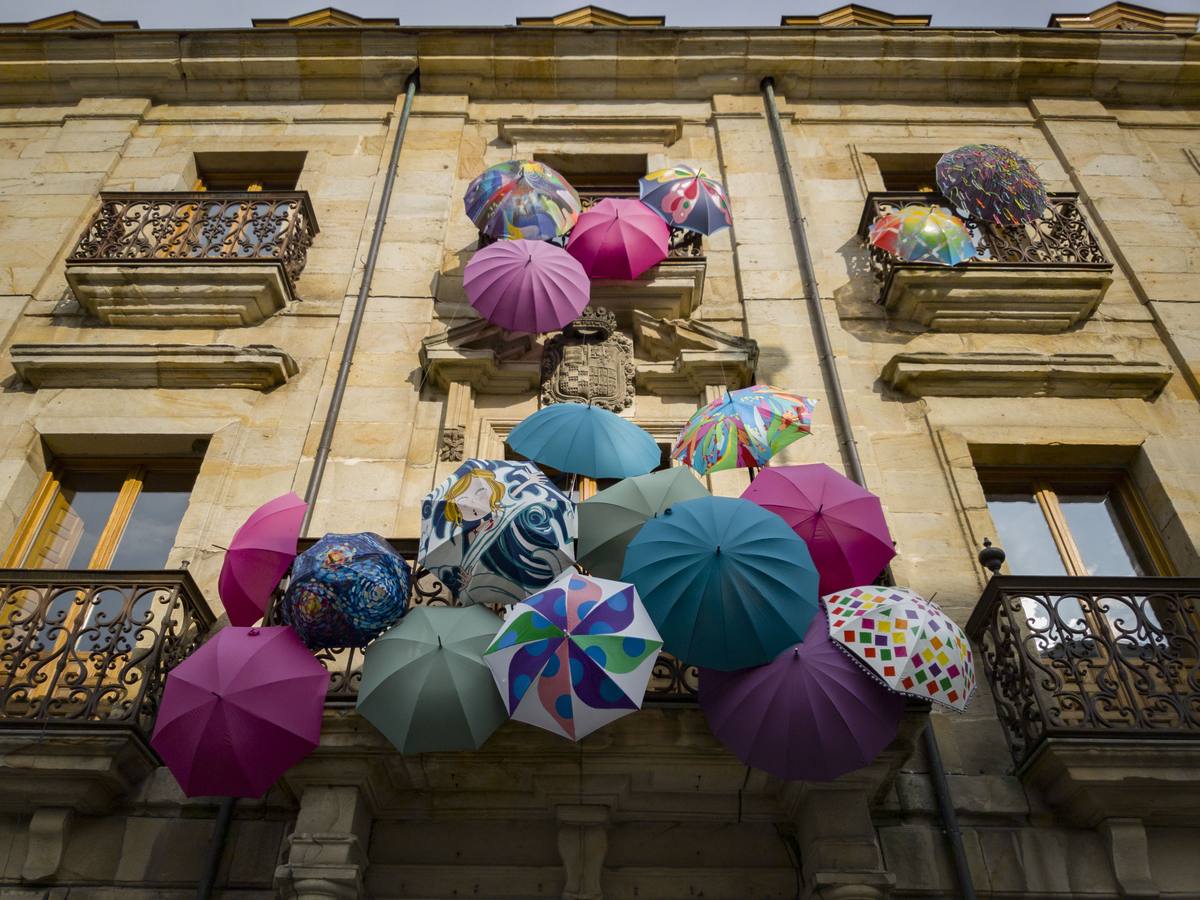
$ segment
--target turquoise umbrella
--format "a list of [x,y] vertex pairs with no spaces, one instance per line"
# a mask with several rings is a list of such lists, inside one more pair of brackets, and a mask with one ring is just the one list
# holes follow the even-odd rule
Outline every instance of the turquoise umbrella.
[[690,468],[679,466],[641,476],[625,479],[593,496],[577,507],[579,532],[576,557],[592,574],[604,578],[619,579],[628,544],[648,520],[659,515],[674,503],[709,496],[708,492]]
[[743,499],[711,496],[677,503],[646,523],[627,548],[621,580],[633,583],[663,638],[665,650],[693,665],[726,671],[764,665],[789,646],[802,641],[810,622],[819,608],[818,575],[806,545],[779,516]]
[[544,407],[528,417],[513,429],[507,440],[510,447],[528,459],[563,472],[593,478],[622,478],[646,474],[658,466],[661,456],[658,446],[649,434],[631,422],[597,406],[572,403],[561,403]]
[[357,704],[358,712],[374,725],[401,753],[414,753],[478,749],[509,715],[482,655],[502,626],[501,619],[481,605],[462,607],[414,607],[399,624],[373,642],[365,652]]

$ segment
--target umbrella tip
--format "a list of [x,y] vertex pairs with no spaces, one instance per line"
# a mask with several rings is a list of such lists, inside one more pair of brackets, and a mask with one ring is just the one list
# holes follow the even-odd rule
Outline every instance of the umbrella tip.
[[716,555],[720,555],[721,551],[720,545],[717,545],[715,549],[715,553]]
[[799,647],[797,646],[793,648],[794,658],[798,658],[800,654],[799,653]]
[[437,636],[438,646],[439,649],[443,649],[442,639],[441,638],[440,634]]

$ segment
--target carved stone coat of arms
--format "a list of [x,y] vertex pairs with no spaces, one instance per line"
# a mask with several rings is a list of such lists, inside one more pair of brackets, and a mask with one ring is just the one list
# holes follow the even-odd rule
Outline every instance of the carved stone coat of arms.
[[634,398],[634,378],[633,343],[631,338],[618,332],[615,316],[603,307],[588,307],[564,331],[547,342],[543,355],[541,401],[543,405],[566,402],[591,403],[614,412],[619,412],[631,406]]

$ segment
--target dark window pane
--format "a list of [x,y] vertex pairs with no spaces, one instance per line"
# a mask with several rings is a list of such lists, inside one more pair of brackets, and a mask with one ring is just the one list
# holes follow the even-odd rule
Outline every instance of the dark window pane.
[[1106,494],[1078,495],[1059,494],[1059,502],[1071,534],[1090,575],[1123,576],[1141,576],[1147,574],[1136,555],[1133,544],[1118,517],[1111,496]]
[[1067,572],[1041,508],[1032,493],[992,495],[987,500],[989,510],[998,530],[999,545],[1005,550],[1010,571],[1016,575],[1065,575]]
[[190,494],[195,478],[195,471],[149,471],[148,472],[111,566],[120,569],[157,569],[163,567],[174,544],[180,523],[188,505]]

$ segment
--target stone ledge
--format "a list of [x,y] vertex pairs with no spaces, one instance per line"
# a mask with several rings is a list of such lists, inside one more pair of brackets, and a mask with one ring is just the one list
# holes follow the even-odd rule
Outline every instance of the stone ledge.
[[271,345],[251,345],[247,346],[170,344],[148,345],[98,344],[14,344],[11,348],[12,365],[21,379],[35,388],[236,388],[266,391],[285,383],[298,372],[297,363],[284,351]]
[[955,332],[1017,332],[1050,333],[1061,332],[1090,319],[1112,282],[1111,269],[1044,269],[1021,266],[984,265],[953,268],[897,265],[885,285],[882,301],[891,319],[916,322],[934,331]]
[[46,807],[66,808],[86,813],[102,813],[108,811],[160,764],[142,736],[130,728],[108,728],[69,723],[50,725],[20,725],[7,721],[0,731],[0,809],[8,812],[27,813]]
[[678,258],[667,260],[649,269],[636,280],[620,280],[598,279],[591,282],[590,305],[605,307],[615,314],[620,324],[627,327],[631,324],[635,310],[663,319],[687,319],[702,303],[706,264],[703,258]]
[[499,121],[499,136],[510,144],[559,144],[564,142],[593,144],[636,143],[669,146],[682,137],[683,121],[680,117],[602,117],[573,116],[569,117],[510,118]]
[[883,368],[881,379],[888,387],[916,396],[1113,398],[1151,399],[1159,393],[1174,373],[1168,366],[1148,361],[1121,361],[1109,354],[963,353],[920,352],[896,354]]
[[284,308],[292,298],[281,264],[271,261],[256,263],[192,263],[182,261],[172,263],[133,265],[93,263],[67,263],[66,279],[80,306],[107,324],[137,327],[188,327],[221,328],[255,325]]
[[1193,825],[1200,820],[1200,740],[1099,738],[1047,738],[1019,772],[1024,785],[1038,792],[1072,824],[1090,828],[1109,818],[1137,818],[1149,825]]

